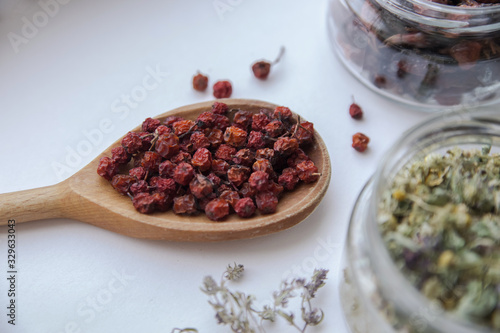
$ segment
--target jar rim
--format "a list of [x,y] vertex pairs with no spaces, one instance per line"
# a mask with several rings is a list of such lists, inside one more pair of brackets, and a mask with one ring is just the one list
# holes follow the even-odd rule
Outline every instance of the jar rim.
[[[429,0],[374,0],[386,10],[407,20],[431,27],[441,28],[451,33],[456,33],[495,32],[500,29],[500,4],[482,6],[480,7],[460,7],[437,3]],[[414,10],[416,5],[418,8],[418,12]]]
[[[425,156],[434,151],[446,141],[441,141],[440,135],[444,135],[445,139],[453,138],[457,133],[467,139],[469,134],[471,140],[463,140],[467,143],[480,145],[494,143],[496,148],[500,148],[500,111],[492,109],[472,110],[464,111],[446,111],[423,122],[407,130],[384,155],[373,177],[373,186],[372,193],[367,211],[366,238],[370,248],[370,261],[381,270],[392,278],[391,286],[402,286],[409,292],[399,293],[394,300],[398,306],[408,306],[414,309],[420,309],[429,308],[429,300],[418,291],[396,266],[385,244],[377,222],[378,209],[381,198],[381,194],[391,182],[390,176],[394,176],[401,168],[419,155]],[[441,329],[446,328],[448,332],[451,328],[456,332],[470,333],[475,332],[494,332],[487,327],[478,325],[468,321],[460,320],[447,314],[435,319],[435,323],[430,323],[433,328]],[[478,135],[472,135],[471,130],[478,131]],[[494,140],[487,140],[489,135],[494,136]],[[419,146],[418,142],[420,138],[424,139]],[[451,145],[444,145],[445,148]],[[417,146],[413,146],[417,141]],[[377,267],[371,269],[377,270]]]

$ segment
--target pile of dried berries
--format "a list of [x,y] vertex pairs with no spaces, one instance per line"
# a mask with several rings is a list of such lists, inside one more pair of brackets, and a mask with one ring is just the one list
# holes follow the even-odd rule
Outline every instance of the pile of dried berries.
[[[395,1],[394,10],[383,1],[375,0],[350,0],[347,7],[343,6],[341,1],[332,3],[331,13],[335,27],[335,42],[348,66],[373,86],[396,98],[431,105],[457,105],[463,103],[475,103],[496,98],[500,95],[499,83],[500,71],[500,30],[492,28],[499,20],[499,12],[479,16],[478,12],[473,11],[477,7],[486,8],[499,0],[483,1],[475,1],[433,0],[433,2],[443,3],[460,7],[475,7],[468,13],[447,11],[445,5],[442,13],[414,1]],[[461,29],[472,27],[470,32],[460,33]],[[403,18],[398,13],[413,13]],[[445,26],[442,22],[447,22],[449,27]]]
[[258,113],[237,109],[229,109],[225,103],[215,102],[210,110],[203,112],[194,121],[173,115],[163,120],[148,118],[143,122],[141,131],[128,133],[121,141],[121,146],[113,148],[111,157],[103,157],[99,162],[97,173],[109,181],[119,193],[130,196],[134,206],[141,213],[172,210],[177,214],[195,214],[203,212],[212,220],[218,221],[223,219],[233,211],[241,217],[251,217],[257,210],[262,214],[274,213],[283,190],[292,191],[300,183],[314,183],[319,177],[318,168],[302,149],[314,141],[313,123],[294,118],[289,108],[280,106],[272,110],[263,109]]

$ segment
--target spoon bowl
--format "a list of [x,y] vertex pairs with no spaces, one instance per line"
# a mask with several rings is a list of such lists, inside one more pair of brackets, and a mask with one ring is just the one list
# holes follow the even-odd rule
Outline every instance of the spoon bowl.
[[[325,144],[316,131],[315,140],[305,151],[316,165],[321,175],[314,184],[300,184],[293,192],[283,192],[276,213],[263,215],[257,212],[253,217],[243,219],[234,214],[229,215],[224,221],[218,222],[211,221],[203,214],[192,216],[175,215],[172,210],[150,214],[141,214],[135,210],[129,198],[120,194],[104,179],[95,172],[102,156],[111,156],[111,149],[120,145],[120,139],[99,155],[85,167],[69,178],[55,185],[11,193],[0,194],[0,225],[6,225],[9,219],[14,219],[17,223],[54,218],[69,218],[85,222],[121,234],[138,238],[199,242],[219,241],[252,238],[280,231],[296,225],[312,213],[326,193],[331,177],[331,164]],[[194,120],[201,113],[211,109],[212,101],[180,107],[155,117],[162,120],[171,115],[175,115]],[[273,110],[277,105],[256,100],[234,99],[223,99],[219,101],[227,104],[230,109],[241,109],[257,113],[262,109]]]

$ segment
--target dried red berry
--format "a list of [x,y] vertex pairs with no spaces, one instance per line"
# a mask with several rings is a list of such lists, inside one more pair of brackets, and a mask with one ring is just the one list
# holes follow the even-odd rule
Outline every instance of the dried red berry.
[[219,81],[214,84],[213,89],[213,94],[215,98],[228,98],[231,96],[232,92],[232,86],[230,82],[228,81]]
[[179,144],[179,139],[173,132],[168,134],[160,135],[157,140],[155,147],[155,151],[164,158],[168,159],[172,157],[178,153],[180,149]]
[[227,201],[222,199],[216,198],[218,199],[214,199],[208,203],[205,207],[205,212],[207,216],[210,220],[217,221],[221,220],[228,215],[229,215],[229,205]]
[[164,177],[173,178],[175,171],[175,169],[176,165],[172,162],[168,160],[166,160],[159,164],[159,175]]
[[224,190],[219,196],[220,199],[223,199],[227,201],[234,210],[234,208],[237,202],[240,198],[239,193],[233,190]]
[[215,129],[211,129],[206,136],[212,148],[216,148],[223,143],[223,134],[222,130],[214,128]]
[[128,163],[131,159],[131,155],[128,154],[126,150],[123,146],[118,146],[120,147],[115,147],[111,150],[112,156],[112,160],[119,164],[124,164]]
[[129,170],[129,175],[136,177],[136,179],[141,180],[142,180],[146,177],[147,171],[142,167],[136,167]]
[[154,202],[155,210],[162,212],[169,210],[172,205],[173,201],[173,196],[166,194],[162,192],[157,192],[152,194],[152,197]]
[[208,149],[204,148],[199,148],[194,154],[191,162],[194,167],[196,167],[202,172],[206,171],[210,169],[212,165],[212,155],[210,151]]
[[236,153],[237,152],[236,148],[230,146],[226,144],[221,144],[217,150],[215,154],[216,159],[221,159],[230,162]]
[[236,186],[238,186],[244,183],[248,179],[250,172],[250,168],[242,166],[233,166],[228,170],[227,175],[228,180]]
[[255,212],[256,211],[256,207],[252,199],[247,197],[248,198],[245,198],[239,199],[234,207],[234,209],[238,216],[245,218],[251,217]]
[[226,129],[224,133],[224,140],[227,144],[232,146],[235,147],[240,147],[244,145],[246,141],[247,136],[247,132],[244,130],[235,126],[231,126],[227,128]]
[[194,197],[191,193],[186,195],[180,196],[179,197],[175,197],[173,201],[173,210],[175,214],[195,214],[198,212],[196,208],[196,202]]
[[312,142],[314,137],[314,128],[313,123],[309,122],[302,122],[298,125],[295,125],[292,127],[293,137],[297,139],[299,141],[299,145],[303,145],[308,144]]
[[285,168],[282,172],[282,173],[278,178],[278,183],[283,186],[286,190],[290,191],[294,190],[299,181],[297,170],[293,168]]
[[273,117],[276,119],[281,120],[281,121],[290,119],[292,117],[292,113],[290,109],[287,107],[281,106],[279,106],[275,108],[273,112]]
[[235,164],[243,165],[248,167],[252,165],[255,159],[255,153],[249,149],[248,148],[244,148],[239,150],[238,150],[232,160]]
[[139,193],[132,199],[133,205],[138,212],[145,214],[153,213],[155,209],[155,198],[148,193]]
[[154,177],[150,180],[150,184],[152,188],[153,187],[155,192],[165,193],[165,194],[169,195],[173,195],[175,194],[177,190],[177,186],[175,181],[171,178]]
[[350,106],[349,109],[349,113],[352,118],[358,120],[362,118],[363,114],[363,112],[360,106],[357,104],[353,102]]
[[296,151],[299,147],[299,144],[297,139],[288,137],[280,137],[274,144],[274,150],[283,156],[287,156],[291,154]]
[[241,185],[239,192],[239,193],[241,197],[247,197],[252,198],[255,196],[256,192],[256,190],[250,186],[251,185],[247,182],[246,182]]
[[312,160],[307,160],[299,163],[296,167],[299,179],[306,183],[308,183],[315,182],[319,177],[318,169],[315,165]]
[[253,188],[257,191],[264,191],[266,190],[269,183],[269,175],[267,172],[261,171],[254,171],[250,176],[248,180],[249,184]]
[[251,125],[252,121],[253,113],[249,111],[242,110],[238,110],[234,115],[233,121],[233,125],[237,125],[241,128],[245,130]]
[[158,136],[171,133],[174,131],[171,128],[164,125],[161,125],[157,127],[155,131],[155,134]]
[[126,136],[122,139],[121,143],[124,148],[126,149],[129,154],[135,154],[141,151],[143,147],[143,142],[139,134],[135,132],[128,132]]
[[271,160],[274,156],[274,150],[270,148],[261,148],[263,149],[258,149],[256,152],[256,159],[266,159]]
[[192,84],[194,89],[201,92],[206,90],[206,89],[208,85],[208,77],[198,72],[198,74],[194,76],[193,77]]
[[255,199],[258,210],[263,214],[268,214],[273,213],[276,211],[278,202],[278,198],[271,192],[263,191],[265,192],[261,192],[257,193]]
[[211,181],[206,177],[200,174],[198,174],[193,178],[189,184],[189,187],[191,192],[196,198],[201,199],[201,198],[209,196],[213,191],[213,185]]
[[279,136],[283,133],[285,129],[282,122],[279,120],[275,120],[273,121],[272,121],[264,127],[264,131],[271,137],[275,138]]
[[209,128],[213,127],[216,120],[216,116],[213,112],[207,111],[202,113],[197,117],[196,122],[199,128]]
[[184,134],[185,134],[191,130],[193,130],[196,124],[194,121],[190,120],[182,120],[174,123],[172,125],[175,135],[180,136]]
[[99,164],[97,169],[97,173],[104,178],[108,180],[110,180],[117,174],[119,170],[119,166],[118,165],[115,161],[108,157],[102,157],[99,162]]
[[367,148],[368,144],[370,140],[369,137],[368,137],[362,133],[358,132],[359,133],[354,134],[352,138],[353,144],[352,142],[352,147],[358,151],[360,152],[364,152]]
[[221,159],[213,159],[212,164],[212,171],[218,176],[224,176],[226,175],[228,170],[229,170],[230,165],[225,161]]
[[146,118],[142,124],[142,131],[145,132],[154,133],[158,126],[159,127],[161,125],[161,121],[157,119],[150,118]]
[[261,79],[266,79],[270,73],[271,65],[269,62],[265,61],[258,61],[252,65],[252,70],[255,77]]
[[220,102],[214,102],[213,106],[212,104],[212,108],[211,112],[215,113],[216,114],[225,115],[229,110],[227,104]]
[[116,190],[123,195],[127,194],[129,190],[131,185],[137,181],[138,180],[134,177],[129,175],[117,174],[112,179],[111,184],[115,190]]
[[274,173],[275,173],[271,162],[267,159],[259,158],[253,163],[252,168],[253,171],[262,171],[270,175],[274,175]]
[[248,140],[247,145],[248,148],[259,149],[263,148],[267,145],[264,138],[264,134],[261,132],[255,131],[251,131],[248,136]]
[[130,193],[134,196],[135,196],[140,193],[149,193],[149,187],[148,183],[144,180],[138,180],[138,181],[132,184],[129,189]]
[[141,160],[140,161],[140,167],[142,167],[148,172],[157,172],[159,168],[159,166],[161,162],[161,156],[156,152],[148,151],[146,152],[145,152]]
[[189,164],[185,162],[180,162],[177,166],[174,171],[174,181],[181,185],[188,185],[194,176],[194,168]]

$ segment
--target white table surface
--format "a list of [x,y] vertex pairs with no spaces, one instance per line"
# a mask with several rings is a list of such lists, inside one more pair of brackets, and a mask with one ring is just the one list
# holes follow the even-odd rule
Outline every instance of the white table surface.
[[[268,302],[282,279],[294,276],[309,277],[315,267],[330,269],[328,284],[318,293],[317,304],[325,313],[325,322],[307,332],[346,332],[338,295],[341,256],[350,213],[359,191],[376,168],[378,160],[403,131],[431,115],[402,107],[377,95],[354,79],[340,64],[329,45],[326,26],[327,1],[267,0],[161,0],[143,1],[121,0],[99,1],[61,0],[58,8],[49,6],[52,16],[42,15],[42,5],[52,1],[2,0],[0,4],[0,182],[0,194],[55,184],[76,173],[108,146],[147,117],[184,105],[212,99],[210,87],[204,94],[191,89],[191,78],[198,70],[209,75],[211,84],[220,79],[230,79],[233,84],[233,97],[259,99],[287,106],[314,123],[327,145],[332,162],[332,180],[324,200],[310,217],[292,229],[255,239],[216,243],[183,243],[143,240],[126,237],[80,222],[68,219],[37,221],[16,225],[17,247],[16,326],[7,324],[7,227],[0,228],[0,332],[60,333],[65,332],[169,332],[175,327],[196,327],[202,332],[230,332],[229,328],[217,325],[213,311],[199,287],[205,274],[219,277],[227,264],[235,262],[245,264],[247,274],[232,288],[256,295],[259,305]],[[287,52],[266,81],[255,80],[250,70],[251,63],[261,58],[274,59],[282,44]],[[141,100],[133,100],[129,108],[123,99],[138,91],[151,71],[158,72],[157,83]],[[351,136],[359,130],[371,138],[370,148],[363,154],[351,149]],[[347,112],[352,95],[366,112],[363,121],[352,120]],[[95,132],[103,121],[111,124],[111,129],[99,136],[89,145],[88,135]],[[295,332],[286,323],[271,327],[267,332]],[[26,24],[35,20],[40,27],[31,31]]]

